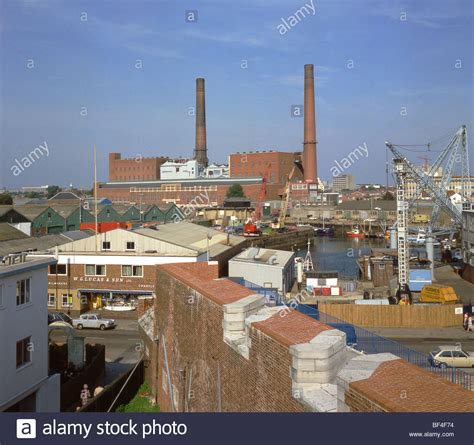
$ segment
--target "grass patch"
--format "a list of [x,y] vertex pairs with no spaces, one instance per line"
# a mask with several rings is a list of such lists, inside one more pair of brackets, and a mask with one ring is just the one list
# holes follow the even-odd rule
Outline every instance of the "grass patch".
[[151,392],[150,388],[147,383],[143,383],[134,397],[128,404],[119,406],[116,411],[129,413],[134,412],[159,412],[160,410],[158,405],[154,405],[150,400]]

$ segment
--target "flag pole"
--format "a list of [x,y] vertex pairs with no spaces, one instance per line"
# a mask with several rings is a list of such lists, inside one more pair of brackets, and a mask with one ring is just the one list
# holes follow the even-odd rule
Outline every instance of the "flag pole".
[[94,143],[94,191],[95,213],[95,244],[96,254],[98,251],[98,222],[97,201],[97,175],[96,150],[96,146]]

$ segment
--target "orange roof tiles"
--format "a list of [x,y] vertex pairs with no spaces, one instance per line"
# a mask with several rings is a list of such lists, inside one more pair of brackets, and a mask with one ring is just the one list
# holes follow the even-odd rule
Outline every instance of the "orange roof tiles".
[[216,303],[222,305],[234,302],[256,293],[226,278],[218,279],[218,265],[208,265],[207,262],[195,262],[193,263],[181,263],[161,265],[157,267],[165,270],[176,278],[183,282],[207,297]]
[[400,359],[384,362],[379,366],[370,378],[350,383],[350,387],[387,410],[393,412],[474,412],[474,392],[468,390],[428,371],[422,369],[403,360]]
[[295,310],[282,311],[263,321],[256,322],[252,323],[252,326],[286,346],[297,344],[306,343],[322,332],[333,329],[333,328],[311,318]]

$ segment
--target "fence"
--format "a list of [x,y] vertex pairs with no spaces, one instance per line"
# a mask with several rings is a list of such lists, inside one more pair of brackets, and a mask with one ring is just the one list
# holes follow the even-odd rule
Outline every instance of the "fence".
[[[98,395],[90,400],[87,405],[80,409],[81,412],[106,412],[110,409],[112,412],[116,410],[118,406],[128,403],[136,394],[144,380],[144,362],[141,360],[136,367],[134,366],[126,373],[114,380],[111,384],[106,386]],[[130,378],[120,394],[119,393],[122,388],[129,377]],[[117,400],[114,403],[114,399],[118,396]]]
[[80,394],[84,384],[88,384],[90,390],[102,384],[103,378],[105,371],[105,346],[98,344],[94,345],[86,344],[86,363],[84,369],[74,376],[61,384],[61,411],[73,411],[81,404]]
[[375,327],[429,328],[442,327],[462,326],[463,318],[462,312],[459,314],[454,313],[456,308],[461,308],[461,305],[436,305],[425,304],[405,306],[395,305],[370,305],[340,304],[320,303],[319,308],[321,311],[352,324],[368,328]]
[[471,375],[456,368],[451,367],[441,368],[432,366],[429,359],[429,355],[413,350],[397,342],[385,338],[358,326],[339,319],[308,305],[298,304],[297,310],[325,324],[330,325],[338,329],[345,331],[348,344],[355,349],[366,354],[391,353],[405,360],[410,363],[440,376],[452,382],[471,390],[472,386]]
[[265,296],[266,302],[269,305],[274,306],[278,306],[282,305],[282,298],[277,288],[269,288],[260,286],[254,283],[248,281],[243,278],[239,277],[232,277],[231,280],[257,293]]

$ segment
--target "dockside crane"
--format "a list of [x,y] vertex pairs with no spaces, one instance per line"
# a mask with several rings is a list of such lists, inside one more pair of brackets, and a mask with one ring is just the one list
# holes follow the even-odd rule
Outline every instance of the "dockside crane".
[[[454,169],[456,164],[461,164],[461,187],[460,194],[462,198],[462,210],[471,209],[471,187],[469,166],[467,131],[466,126],[461,126],[444,149],[440,153],[427,173],[423,169],[416,166],[403,155],[397,147],[402,147],[385,141],[385,144],[394,156],[394,159],[402,161],[405,166],[405,170],[410,179],[414,181],[417,187],[417,192],[407,203],[409,209],[421,195],[424,190],[433,200],[434,206],[431,218],[431,226],[434,227],[437,223],[438,218],[441,210],[443,210],[452,218],[455,225],[459,227],[462,223],[462,211],[456,206],[452,204],[451,200],[447,194],[447,191],[452,180]],[[439,185],[434,180],[434,175],[444,163],[443,174]]]
[[292,168],[287,178],[285,187],[281,202],[281,206],[278,219],[272,224],[272,228],[279,229],[283,228],[285,224],[287,209],[288,211],[291,188],[291,181],[297,168],[302,174],[304,172],[302,164],[300,160],[295,160]]

